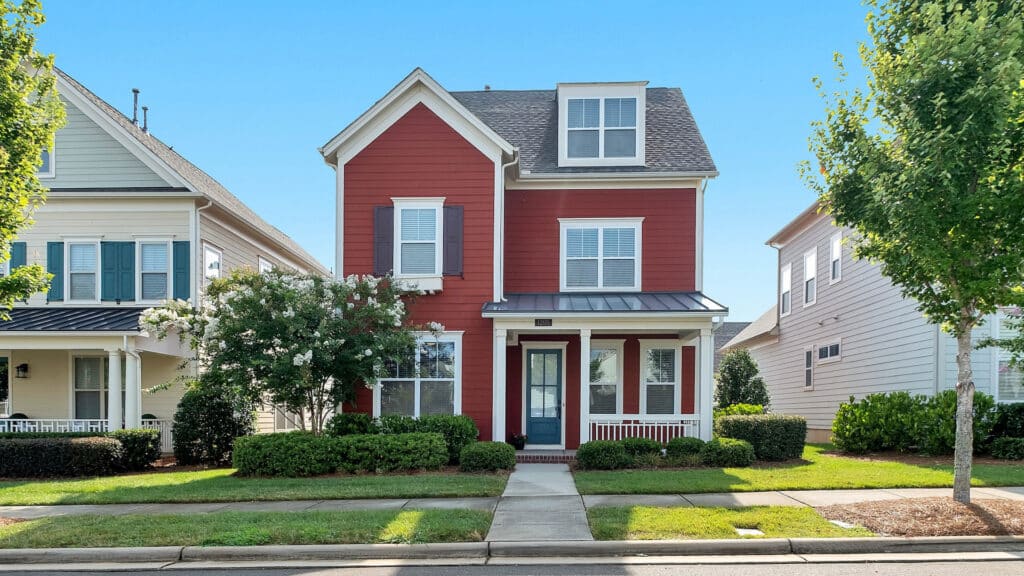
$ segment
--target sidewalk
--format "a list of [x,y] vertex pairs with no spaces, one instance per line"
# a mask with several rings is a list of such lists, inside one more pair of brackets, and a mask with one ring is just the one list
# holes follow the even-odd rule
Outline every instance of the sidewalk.
[[573,478],[566,464],[517,464],[496,509],[490,530],[487,537],[487,542],[566,541],[592,541],[584,503],[576,488]]

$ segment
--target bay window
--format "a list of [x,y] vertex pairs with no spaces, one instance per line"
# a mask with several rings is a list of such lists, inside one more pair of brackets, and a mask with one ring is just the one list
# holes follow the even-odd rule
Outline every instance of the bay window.
[[624,291],[636,291],[640,289],[641,254],[641,228],[642,218],[625,218],[621,219],[560,219],[561,229],[561,248],[560,284],[563,291],[583,291],[601,289]]
[[436,414],[461,414],[461,333],[447,333],[439,337],[423,336],[414,348],[399,359],[386,362],[383,373],[375,390],[374,416],[399,415],[417,417]]

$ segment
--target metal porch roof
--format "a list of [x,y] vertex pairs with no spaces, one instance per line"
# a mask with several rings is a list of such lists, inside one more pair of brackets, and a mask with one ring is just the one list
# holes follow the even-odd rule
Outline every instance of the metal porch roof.
[[72,332],[76,331],[89,332],[139,332],[139,317],[145,308],[137,307],[21,307],[9,311],[10,321],[0,321],[0,332]]
[[684,313],[705,314],[726,313],[728,309],[700,292],[613,292],[591,293],[537,293],[507,294],[505,302],[489,302],[483,306],[483,315],[565,313],[577,313],[581,314],[594,313]]

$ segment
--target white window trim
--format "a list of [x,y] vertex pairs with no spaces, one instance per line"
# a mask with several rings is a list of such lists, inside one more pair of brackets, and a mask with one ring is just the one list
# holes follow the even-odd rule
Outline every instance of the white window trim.
[[[409,280],[417,288],[421,290],[440,290],[442,286],[444,239],[443,220],[445,197],[421,198],[402,197],[404,198],[392,198],[394,209],[393,267],[394,277]],[[429,274],[401,274],[401,210],[423,208],[434,209],[436,213],[435,258],[435,273]]]
[[[811,306],[816,303],[818,282],[817,281],[817,248],[816,246],[803,254],[803,281],[801,287],[802,300],[804,308]],[[807,282],[812,278],[808,276],[807,267],[808,256],[815,262],[815,273],[813,277],[814,281],[814,292],[811,300],[807,300]]]
[[[560,291],[567,292],[588,292],[612,290],[618,292],[639,292],[642,288],[642,224],[645,217],[629,217],[625,218],[559,218],[560,226],[560,252],[559,257]],[[634,274],[635,287],[603,287],[603,263],[605,258],[603,254],[603,232],[604,228],[634,228],[635,234]],[[567,230],[572,229],[586,229],[589,228],[599,228],[598,243],[598,285],[593,287],[568,287],[566,271],[567,245]]]
[[[71,303],[96,303],[100,302],[101,294],[101,270],[102,266],[100,246],[101,242],[99,238],[64,238],[64,302]],[[91,244],[95,246],[96,262],[96,267],[94,272],[95,282],[95,298],[86,300],[75,300],[71,299],[70,249],[73,244]]]
[[[782,269],[780,277],[779,307],[780,313],[780,317],[784,317],[789,316],[792,312],[793,299],[792,298],[793,293],[792,286],[792,263],[787,263]],[[788,309],[784,310],[783,301],[783,295],[787,292],[781,288],[787,283],[783,282],[783,278],[788,279],[790,300]]]
[[[805,391],[813,391],[815,379],[814,375],[817,350],[817,348],[813,345],[803,347],[801,358],[801,372],[802,384],[801,388]],[[809,387],[806,383],[807,371],[810,371],[811,375],[811,383]],[[807,360],[806,356],[809,352],[811,355],[811,359],[810,366],[807,365]]]
[[[1016,403],[1021,401],[1014,399],[1012,400],[1000,398],[1000,363],[1005,360],[1008,361],[1009,357],[1003,355],[1007,354],[1002,348],[994,347],[993,352],[994,360],[992,364],[992,370],[994,374],[992,387],[993,395],[996,403]],[[1001,338],[1013,336],[1013,331],[1008,329],[1004,329],[1003,322],[1007,319],[1007,315],[1004,311],[1000,311],[995,314],[993,319],[992,334],[992,338]]]
[[[842,338],[837,338],[839,339],[832,340],[823,345],[816,346],[813,361],[819,364],[827,364],[837,362],[842,360],[843,352]],[[833,345],[839,345],[839,354],[836,356],[830,356],[822,360],[819,355],[821,348],[827,348]]]
[[[447,331],[435,337],[431,332],[420,332],[414,333],[417,339],[417,350],[420,342],[427,341],[450,342],[454,343],[455,364],[454,369],[453,412],[456,415],[462,414],[462,368],[463,364],[462,351],[463,331]],[[373,388],[373,404],[372,413],[374,418],[379,418],[381,414],[381,381],[388,379],[382,378]],[[414,414],[419,418],[420,402],[420,386],[414,386],[415,393],[414,402]],[[416,377],[414,381],[430,380],[430,378],[424,378]]]
[[[624,346],[625,340],[621,339],[591,339],[591,352],[598,350],[609,350],[614,351],[617,355],[616,394],[616,414],[623,414],[624,380]],[[589,387],[596,384],[592,382],[588,382]],[[599,416],[608,416],[608,414],[600,414]],[[590,408],[588,405],[588,414]]]
[[56,159],[55,148],[56,139],[55,138],[54,145],[48,150],[49,154],[49,169],[44,172],[37,172],[36,174],[37,178],[44,179],[51,179],[55,178],[55,163]]
[[[654,349],[674,349],[674,366],[675,380],[672,384],[674,388],[673,395],[673,415],[681,414],[682,368],[682,348],[684,344],[683,340],[655,339],[639,341],[640,415],[647,415],[647,385],[645,374],[646,367],[645,358],[647,351]],[[669,383],[651,383],[657,385],[663,385]]]
[[[843,250],[842,245],[842,233],[838,232],[831,237],[829,245],[830,247],[829,274],[829,284],[831,285],[837,283],[842,280],[842,254]],[[832,263],[837,261],[837,275],[833,277],[832,272],[833,268]],[[835,247],[838,246],[838,254],[832,252]]]
[[[581,85],[558,84],[558,146],[559,166],[645,166],[646,90],[646,82],[590,84]],[[604,102],[605,98],[633,98],[637,99],[636,138],[636,157],[604,158]],[[599,99],[599,156],[595,158],[568,158],[568,103],[569,99]]]
[[[135,253],[135,302],[141,304],[156,304],[171,299],[173,291],[173,273],[174,267],[173,258],[174,256],[172,242],[171,238],[146,238],[136,240]],[[165,244],[167,251],[167,263],[168,267],[166,271],[167,281],[166,288],[167,292],[163,299],[153,300],[142,300],[142,280],[143,276],[142,263],[142,244]]]
[[[108,406],[109,388],[110,384],[108,354],[68,351],[69,385],[68,396],[69,400],[68,419],[79,419],[76,413],[75,395],[77,391],[88,392],[100,392],[100,420],[107,420],[109,416]],[[84,389],[80,390],[75,387],[75,360],[79,358],[95,358],[100,360],[101,372],[101,378],[100,389]],[[126,392],[123,380],[121,390],[123,399]],[[125,369],[126,364],[121,362],[122,370]]]
[[219,265],[217,279],[223,278],[224,268],[223,251],[219,248],[211,244],[203,242],[203,248],[202,271],[203,286],[215,279],[207,277],[207,253],[210,252],[217,254]]
[[10,255],[7,260],[3,262],[0,262],[0,277],[5,277],[9,276],[10,272]]
[[268,272],[272,271],[274,268],[274,264],[269,260],[263,257],[258,255],[257,258],[257,268],[258,272],[262,274]]

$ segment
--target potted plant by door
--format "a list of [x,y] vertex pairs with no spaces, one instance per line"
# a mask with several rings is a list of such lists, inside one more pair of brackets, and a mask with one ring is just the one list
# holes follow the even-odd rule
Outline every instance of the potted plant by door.
[[510,435],[509,443],[517,450],[523,450],[528,439],[527,435],[515,432]]

